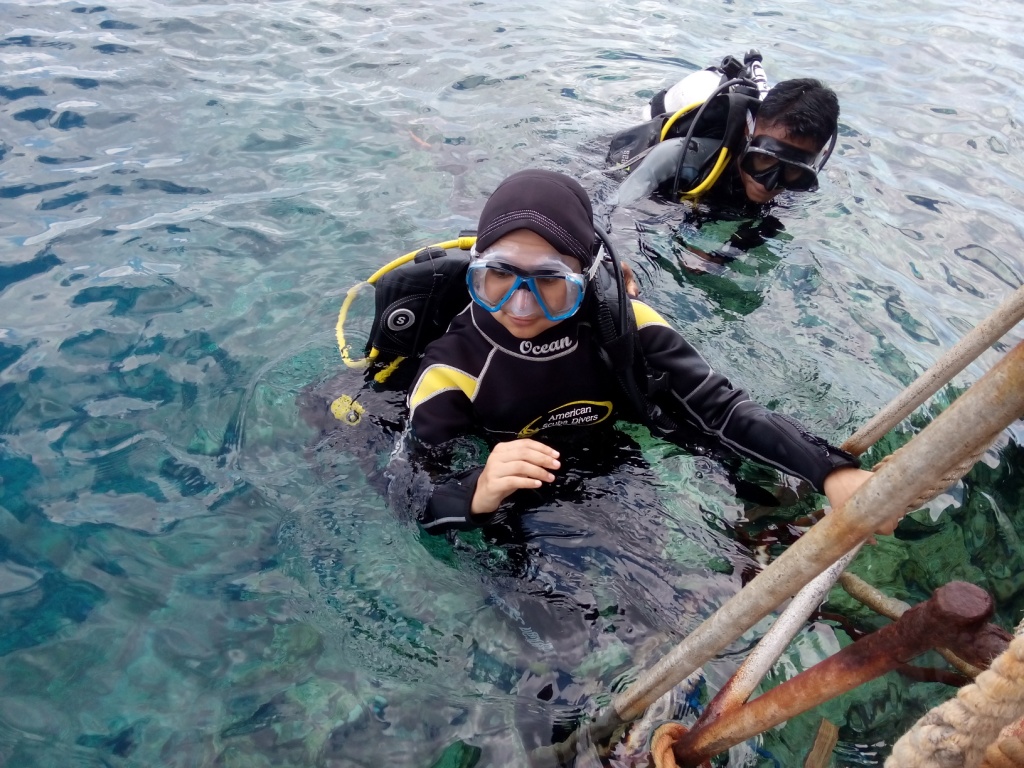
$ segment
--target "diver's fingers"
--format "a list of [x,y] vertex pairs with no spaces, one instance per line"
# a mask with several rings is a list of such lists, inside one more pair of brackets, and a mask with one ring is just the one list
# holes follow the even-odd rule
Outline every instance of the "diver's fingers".
[[526,460],[518,460],[520,461],[505,462],[499,470],[504,477],[529,478],[546,482],[551,482],[555,479],[554,475],[542,466]]
[[525,440],[498,444],[490,455],[478,480],[471,503],[471,513],[483,514],[495,511],[505,498],[518,489],[539,488],[543,482],[551,482],[555,477],[547,469],[557,469],[560,463],[551,454],[556,452],[540,443]]
[[559,456],[558,451],[543,443],[529,438],[523,438],[510,441],[499,443],[495,445],[494,452],[515,452],[523,450],[532,450],[541,452],[556,458]]
[[507,475],[495,479],[491,487],[492,491],[496,496],[500,496],[499,504],[509,495],[515,491],[521,489],[535,489],[539,487],[543,484],[543,480],[523,475]]
[[558,469],[560,465],[558,452],[542,443],[528,439],[521,439],[497,444],[493,450],[492,455],[496,461],[508,462],[517,461],[527,461],[533,464],[551,469]]
[[620,265],[622,272],[625,289],[627,294],[633,298],[638,298],[640,294],[639,287],[632,269],[630,265],[625,261],[620,261]]
[[550,470],[554,470],[560,468],[560,463],[558,459],[546,453],[539,452],[532,449],[525,449],[518,453],[513,457],[504,458],[504,461],[509,463],[517,461],[526,462],[532,465]]
[[542,480],[514,475],[508,475],[495,478],[488,478],[485,472],[479,479],[470,506],[471,513],[475,515],[492,513],[497,510],[506,497],[521,489],[536,489],[542,485]]
[[555,449],[539,441],[528,438],[523,438],[508,442],[508,444],[514,446],[527,446],[547,453],[556,457],[560,454]]
[[472,514],[487,514],[496,511],[505,498],[517,490],[527,488],[539,488],[542,484],[542,480],[514,474],[506,474],[502,471],[505,465],[497,461],[493,467],[489,461],[479,478],[471,501],[470,510]]

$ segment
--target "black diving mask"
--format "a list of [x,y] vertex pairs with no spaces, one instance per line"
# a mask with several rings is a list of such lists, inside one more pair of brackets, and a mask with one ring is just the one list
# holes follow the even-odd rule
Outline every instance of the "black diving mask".
[[[827,153],[815,153],[805,151],[766,135],[759,135],[750,140],[740,160],[740,168],[769,192],[779,188],[795,191],[815,191],[818,186],[818,173],[831,152],[831,145]],[[819,157],[823,154],[824,158],[819,163]]]

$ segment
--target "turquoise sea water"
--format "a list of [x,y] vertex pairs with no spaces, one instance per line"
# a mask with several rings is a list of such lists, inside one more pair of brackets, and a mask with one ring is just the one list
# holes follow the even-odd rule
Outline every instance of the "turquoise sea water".
[[[455,546],[423,536],[407,518],[387,506],[354,455],[390,449],[387,437],[337,437],[325,444],[299,414],[298,394],[341,372],[333,328],[342,295],[387,259],[473,226],[484,198],[507,173],[534,165],[578,176],[600,205],[615,189],[601,169],[607,136],[634,123],[643,103],[661,87],[728,54],[761,47],[770,79],[819,75],[838,91],[842,107],[840,142],[820,192],[778,206],[785,232],[727,265],[707,263],[693,254],[728,238],[728,226],[682,224],[679,211],[652,202],[605,212],[620,250],[637,268],[644,293],[720,368],[766,403],[840,443],[1020,284],[1024,170],[1022,6],[1014,3],[758,2],[395,2],[375,5],[291,0],[253,4],[135,0],[99,5],[29,0],[0,3],[0,735],[0,763],[12,766],[172,766],[525,765],[525,749],[608,702],[609,696],[701,622],[795,533],[789,521],[808,504],[765,511],[739,499],[721,467],[636,433],[644,460],[592,485],[592,506],[565,512],[566,528],[592,529],[591,544],[536,548],[525,565],[474,536]],[[1021,422],[1016,423],[969,476],[860,558],[854,569],[898,597],[915,602],[949,579],[966,578],[993,592],[1003,626],[1016,624],[1024,607]],[[892,675],[734,751],[729,765],[800,765],[821,715],[841,725],[836,765],[877,765],[914,719],[955,689]],[[881,624],[836,594],[824,618],[809,625],[771,676],[780,680],[849,642],[848,630]],[[765,622],[706,668],[705,699],[732,671]],[[956,380],[960,388],[977,378],[1023,335],[1020,328]],[[899,445],[949,399],[947,392],[885,443]],[[657,487],[661,505],[651,509],[636,484]],[[367,331],[369,303],[361,304],[352,327]],[[746,467],[749,481],[771,489],[773,478]]]

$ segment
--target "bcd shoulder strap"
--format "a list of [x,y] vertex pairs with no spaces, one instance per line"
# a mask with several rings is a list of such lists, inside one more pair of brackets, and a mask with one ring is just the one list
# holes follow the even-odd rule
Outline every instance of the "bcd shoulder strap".
[[[679,428],[651,399],[665,384],[664,375],[651,371],[641,349],[635,316],[613,250],[609,249],[612,255],[610,261],[604,261],[595,276],[596,326],[599,342],[599,356],[613,373],[633,412],[632,416],[649,427],[655,434],[665,435]],[[605,245],[611,244],[604,236]]]

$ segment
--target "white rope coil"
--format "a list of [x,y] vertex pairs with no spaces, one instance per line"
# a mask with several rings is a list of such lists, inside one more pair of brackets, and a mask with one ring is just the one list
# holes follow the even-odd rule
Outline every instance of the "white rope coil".
[[1024,768],[1024,725],[1024,718],[1002,729],[998,740],[986,750],[981,768]]
[[[1011,742],[1021,737],[1010,728],[1006,739],[1000,739],[1002,729],[1017,723],[1024,715],[1024,637],[1016,637],[1008,649],[993,662],[990,668],[979,675],[974,683],[961,689],[956,697],[935,708],[923,717],[896,744],[884,768],[982,768],[989,745],[996,747],[991,753],[994,760],[1002,759],[999,752],[1004,752],[1007,760],[1013,760],[1017,750]],[[1024,765],[1020,762],[985,762],[992,768]],[[1018,753],[1024,755],[1024,748]]]

